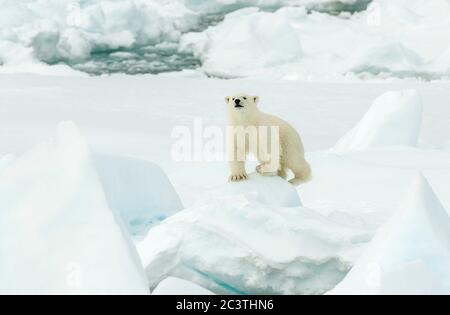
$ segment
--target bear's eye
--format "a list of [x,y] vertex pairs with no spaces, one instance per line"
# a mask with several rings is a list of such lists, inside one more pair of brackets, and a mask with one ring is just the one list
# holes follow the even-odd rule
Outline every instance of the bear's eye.
[[231,99],[234,101],[235,99],[236,98]]
[[247,98],[245,97],[242,99],[247,100]]

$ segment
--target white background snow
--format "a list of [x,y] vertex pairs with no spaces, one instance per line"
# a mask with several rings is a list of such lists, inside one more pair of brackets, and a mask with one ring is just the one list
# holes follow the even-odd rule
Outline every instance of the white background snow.
[[[450,82],[450,43],[448,38],[450,1],[362,0],[230,0],[199,1],[189,0],[100,0],[82,1],[32,0],[22,1],[0,0],[0,231],[0,293],[51,294],[55,293],[186,294],[450,294]],[[253,174],[246,183],[228,184],[228,164],[223,161],[175,161],[172,156],[173,128],[186,125],[192,131],[199,118],[204,126],[226,127],[224,96],[241,91],[261,96],[260,108],[288,120],[301,134],[313,172],[313,180],[295,189],[279,178],[266,178]],[[253,173],[256,163],[248,164],[248,172]],[[109,73],[117,75],[87,76]]]

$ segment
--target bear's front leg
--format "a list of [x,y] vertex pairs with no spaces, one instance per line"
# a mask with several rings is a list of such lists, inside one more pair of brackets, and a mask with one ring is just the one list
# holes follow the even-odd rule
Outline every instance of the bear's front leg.
[[248,176],[245,169],[245,162],[238,161],[237,161],[230,162],[230,164],[231,174],[229,180],[233,182],[238,181],[246,180],[248,177]]

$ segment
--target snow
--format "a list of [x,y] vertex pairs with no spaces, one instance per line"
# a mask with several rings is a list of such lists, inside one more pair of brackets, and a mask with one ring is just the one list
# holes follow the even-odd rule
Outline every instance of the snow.
[[354,258],[359,252],[360,244],[369,241],[371,234],[354,227],[340,224],[312,210],[299,206],[284,207],[279,205],[268,204],[250,197],[248,193],[259,186],[261,180],[272,181],[271,189],[275,195],[288,193],[279,191],[294,189],[277,178],[252,177],[245,185],[226,184],[223,189],[233,188],[234,194],[211,194],[198,201],[190,208],[178,213],[151,230],[146,239],[137,245],[145,266],[151,287],[155,287],[161,280],[169,276],[179,277],[195,282],[216,293],[261,294],[265,293],[280,294],[321,294],[332,288],[344,277]]
[[4,170],[10,164],[14,158],[12,155],[6,155],[0,158],[0,172]]
[[420,96],[416,90],[408,90],[406,91],[397,91],[387,92],[376,99],[369,110],[357,125],[339,140],[333,150],[335,152],[340,152],[364,150],[372,148],[394,146],[416,146],[420,132],[422,116],[422,105]]
[[[0,157],[10,153],[16,157],[0,170],[0,177],[10,172],[19,157],[36,144],[50,137],[59,121],[70,119],[76,122],[94,153],[89,163],[97,172],[97,158],[105,157],[116,162],[103,164],[109,177],[121,176],[122,169],[129,168],[140,174],[125,178],[129,184],[115,186],[99,173],[96,177],[97,189],[88,189],[88,193],[104,195],[102,206],[95,209],[112,208],[104,183],[124,193],[118,201],[131,204],[131,196],[142,195],[152,178],[165,182],[161,168],[171,181],[164,191],[174,197],[178,194],[187,209],[176,213],[150,229],[146,238],[135,238],[152,290],[167,277],[178,277],[195,283],[215,293],[280,293],[291,292],[324,293],[331,289],[343,279],[370,243],[373,236],[392,216],[401,204],[401,199],[418,171],[423,173],[444,207],[450,210],[450,152],[448,148],[450,119],[448,103],[450,89],[447,82],[386,81],[374,82],[299,82],[271,80],[219,80],[193,76],[181,77],[173,76],[56,77],[28,75],[0,75]],[[204,126],[226,126],[226,112],[222,97],[235,91],[246,91],[261,97],[261,109],[287,119],[300,133],[304,141],[308,159],[314,171],[314,179],[296,190],[278,178],[253,176],[250,182],[228,185],[229,170],[227,161],[174,161],[171,156],[172,130],[179,125],[193,128],[194,119],[202,118]],[[396,145],[336,153],[328,150],[369,111],[374,100],[386,92],[416,90],[422,101],[422,121],[417,144],[413,146]],[[3,220],[8,212],[1,211],[1,228],[13,236],[16,232]],[[248,174],[254,172],[256,164],[250,161],[247,166]],[[67,187],[61,180],[54,184],[55,189]],[[95,266],[103,272],[108,263]],[[114,238],[105,248],[111,248],[116,242]],[[150,205],[150,196],[140,202]],[[405,124],[398,124],[398,129],[405,130]],[[11,278],[21,276],[10,271]],[[137,185],[144,190],[134,193]],[[37,220],[43,216],[29,215]]]
[[61,65],[55,65],[50,67],[42,62],[36,61],[33,55],[33,49],[29,47],[25,47],[21,45],[8,40],[8,41],[0,39],[0,73],[36,73],[44,75],[52,75],[56,76],[61,75],[65,75],[82,76],[83,74],[76,71],[67,66]]
[[162,281],[155,289],[152,293],[152,295],[215,295],[210,291],[205,289],[199,286],[194,283],[181,279],[173,277],[169,277]]
[[[222,23],[210,30],[203,36],[209,39],[207,43],[202,45],[208,46],[208,53],[202,58],[204,70],[211,75],[218,76],[245,76],[257,70],[299,60],[302,55],[302,50],[300,42],[293,28],[282,17],[268,13],[260,13],[255,7],[238,11],[228,15]],[[194,40],[198,39],[194,36]]]
[[130,233],[135,236],[141,236],[145,235],[150,227],[183,209],[183,206],[180,199],[163,170],[153,163],[133,158],[108,155],[101,155],[97,154],[95,157],[95,165],[100,177],[109,207],[117,211],[125,222]]
[[[111,0],[0,0],[0,232],[0,294],[149,294],[178,294],[450,294],[450,114],[449,110],[450,46],[450,2],[446,0]],[[225,131],[227,111],[222,98],[238,91],[260,96],[260,109],[284,118],[300,132],[315,176],[312,181],[295,188],[279,177],[265,177],[255,173],[256,161],[246,163],[249,181],[229,184],[229,166],[226,160],[210,161],[210,128]],[[191,161],[173,159],[174,127],[192,131]],[[225,155],[225,145],[213,153]],[[117,74],[110,76],[88,77],[92,75]]]
[[279,177],[269,177],[263,176],[258,173],[253,173],[249,175],[250,181],[239,182],[232,184],[213,190],[213,194],[220,196],[245,194],[246,198],[251,198],[261,203],[271,205],[283,207],[294,207],[302,205],[298,194],[294,187],[284,180]]
[[120,226],[120,223],[108,207],[87,146],[75,125],[71,123],[61,123],[54,140],[42,144],[23,156],[18,158],[0,173],[0,228],[2,232],[0,243],[0,292],[4,294],[148,294],[147,285],[139,259],[132,244]]
[[331,293],[336,294],[450,294],[450,219],[448,214],[424,177],[419,175],[406,196],[402,205],[394,215],[378,232],[368,247],[347,276]]
[[[375,230],[387,220],[398,206],[398,196],[404,193],[415,173],[414,167],[421,167],[413,164],[412,169],[404,168],[400,165],[392,166],[379,164],[377,159],[370,159],[371,154],[367,153],[368,158],[355,159],[353,155],[336,155],[325,152],[315,152],[307,155],[314,172],[314,180],[300,188],[301,197],[304,204],[329,217],[346,222],[351,222],[368,230]],[[412,155],[402,150],[398,154],[399,159],[408,159]],[[386,151],[381,151],[378,156],[384,156]],[[442,169],[448,169],[448,164]]]

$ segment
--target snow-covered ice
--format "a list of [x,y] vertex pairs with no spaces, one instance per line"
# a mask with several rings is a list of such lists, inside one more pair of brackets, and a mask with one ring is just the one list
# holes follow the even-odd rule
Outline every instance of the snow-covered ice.
[[[271,188],[273,192],[293,189],[287,183],[281,183],[279,178],[252,177],[245,185],[226,184],[222,189],[228,193],[207,195],[190,208],[178,213],[151,230],[146,239],[137,245],[145,266],[151,287],[155,287],[161,280],[169,276],[174,276],[193,281],[216,293],[251,294],[318,294],[323,293],[335,286],[345,275],[359,251],[362,244],[371,239],[371,233],[351,226],[342,225],[312,210],[299,206],[284,206],[267,204],[262,201],[251,197],[251,188],[260,186],[259,181],[274,181]],[[234,193],[230,194],[229,186]]]
[[[0,157],[11,154],[16,157],[4,164],[0,177],[6,176],[29,148],[48,138],[59,121],[70,119],[75,121],[95,154],[87,162],[96,173],[97,157],[105,156],[112,160],[125,162],[105,165],[107,176],[95,175],[96,188],[86,193],[103,195],[101,208],[112,217],[104,182],[111,176],[121,176],[122,167],[136,170],[139,176],[125,179],[131,184],[115,187],[124,193],[120,201],[130,201],[128,197],[135,193],[131,186],[152,185],[153,171],[156,180],[162,180],[166,172],[171,184],[164,180],[167,193],[176,200],[177,193],[186,208],[151,228],[145,241],[136,240],[152,289],[169,276],[175,276],[195,283],[215,293],[299,293],[324,293],[343,279],[370,243],[373,236],[396,212],[401,203],[401,197],[407,190],[418,171],[422,172],[445,208],[450,210],[450,152],[448,148],[450,119],[448,103],[450,89],[447,81],[430,83],[409,81],[381,82],[294,82],[266,80],[218,80],[191,76],[183,78],[173,76],[55,77],[27,75],[0,75]],[[192,127],[195,119],[201,118],[205,126],[226,126],[226,112],[222,97],[236,91],[247,91],[261,97],[261,108],[286,119],[301,133],[314,174],[314,180],[296,190],[278,178],[254,177],[251,181],[232,185],[227,185],[228,167],[227,162],[175,161],[171,158],[171,131],[178,126]],[[364,117],[375,100],[387,92],[415,90],[420,96],[423,109],[421,126],[416,145],[382,146],[336,153],[329,150]],[[51,186],[56,190],[66,186],[62,179]],[[376,124],[378,132],[386,135],[385,124]],[[12,213],[1,211],[3,230],[5,224],[3,219]],[[256,165],[248,163],[248,173],[253,172]],[[41,186],[41,173],[33,177]],[[46,193],[44,207],[52,199]],[[118,237],[111,240],[120,244],[123,239]],[[53,169],[49,160],[44,170]],[[398,124],[398,129],[405,130],[405,124]],[[64,175],[60,172],[55,172],[59,179]],[[142,188],[137,194],[145,193],[146,187]],[[29,252],[27,257],[31,260],[34,252]],[[151,200],[141,201],[151,205]]]
[[212,189],[212,193],[218,196],[235,195],[243,194],[248,198],[251,198],[261,203],[271,205],[283,207],[291,207],[302,206],[301,201],[297,192],[294,187],[284,180],[279,177],[269,177],[263,176],[257,173],[253,173],[249,175],[250,181],[245,181],[239,182],[215,189]]
[[110,208],[117,211],[125,222],[130,233],[135,236],[141,236],[146,234],[149,228],[184,208],[180,199],[163,170],[153,163],[133,158],[108,155],[104,155],[97,154],[95,157],[95,166],[98,171],[108,204]]
[[[0,0],[0,293],[61,293],[182,294],[352,294],[450,294],[450,87],[449,0],[169,0]],[[246,163],[249,181],[228,184],[229,166],[225,160],[211,161],[195,159],[180,161],[173,158],[174,128],[193,130],[192,157],[209,151],[207,127],[226,130],[226,110],[222,97],[240,91],[259,96],[261,109],[286,119],[301,134],[314,175],[313,181],[295,188],[279,177],[264,177],[255,173],[255,160]],[[95,77],[86,75],[116,74]]]
[[96,74],[124,72],[129,73],[156,73],[198,68],[202,73],[220,77],[252,77],[293,80],[314,79],[420,78],[426,80],[450,78],[450,65],[448,36],[450,5],[446,0],[425,1],[421,0],[337,0],[214,0],[210,1],[184,0],[165,1],[127,0],[96,0],[84,1],[32,0],[22,1],[0,0],[0,73],[14,73],[79,74],[76,70]]
[[[351,155],[336,155],[325,152],[315,152],[307,156],[314,171],[314,180],[299,189],[303,203],[307,206],[314,209],[324,215],[346,222],[352,222],[369,230],[375,230],[389,218],[398,206],[399,200],[398,196],[404,193],[415,173],[415,168],[420,166],[416,164],[409,169],[399,165],[392,166],[379,164],[376,158],[370,160],[371,154],[367,153],[362,159],[355,158]],[[397,156],[401,159],[408,158],[411,154],[401,150]],[[387,151],[381,151],[378,155],[383,156]],[[450,166],[447,162],[447,170]]]
[[377,233],[364,253],[346,277],[330,294],[450,294],[450,219],[448,214],[424,177],[420,174],[415,180],[402,205],[394,215]]
[[[167,42],[176,41],[182,32],[187,30],[197,23],[197,15],[178,1],[110,0],[72,1],[47,0],[43,1],[34,0],[20,1],[0,0],[0,25],[0,52],[0,64],[5,64],[0,70],[13,72],[17,54],[27,58],[29,63],[39,63],[43,62],[54,64],[63,61],[71,62],[90,58],[91,54],[97,51],[113,50],[160,43],[162,38]],[[16,51],[13,55],[7,48],[14,45]]]
[[311,10],[316,10],[328,12],[338,11],[346,11],[351,12],[360,10],[365,8],[365,7],[369,1],[365,0],[181,0],[187,7],[196,11],[207,12],[224,12],[245,7],[257,7],[269,9],[285,6],[304,6]]
[[395,146],[414,146],[417,144],[421,126],[422,116],[422,105],[420,96],[416,90],[408,90],[406,91],[395,91],[387,92],[376,99],[370,109],[361,120],[354,128],[341,138],[333,149],[334,152],[341,152],[362,150],[366,150],[371,148]]
[[215,295],[210,291],[205,289],[192,282],[187,281],[179,278],[172,277],[168,277],[159,283],[157,287],[153,290],[152,295],[211,295]]
[[[357,11],[365,8],[368,0],[304,0],[300,1],[286,0],[224,0],[203,1],[183,0],[160,1],[150,0],[72,0],[62,2],[58,0],[30,0],[22,1],[0,0],[0,71],[4,73],[37,73],[74,75],[79,73],[71,68],[92,74],[115,73],[155,73],[194,68],[200,64],[191,54],[178,53],[178,44],[182,34],[192,31],[200,31],[221,21],[224,15],[239,9],[256,6],[269,11],[287,5],[302,5],[311,10],[332,11]],[[276,30],[284,31],[284,27]]]
[[[446,0],[429,1],[415,0],[403,1],[373,0],[367,10],[349,16],[333,15],[317,12],[309,12],[303,7],[284,7],[273,13],[255,9],[245,9],[231,13],[218,26],[212,26],[200,33],[189,33],[182,36],[180,48],[197,56],[202,60],[202,72],[222,77],[258,77],[294,80],[301,79],[340,79],[385,77],[434,79],[449,77],[448,36],[450,5]],[[264,31],[270,34],[255,43]],[[226,58],[228,52],[231,56],[240,55],[246,58]],[[273,28],[266,26],[272,24]]]
[[147,284],[139,258],[126,232],[121,229],[120,223],[108,206],[87,146],[76,127],[71,123],[63,123],[59,125],[56,138],[52,141],[44,143],[23,156],[18,158],[0,173],[0,229],[3,233],[0,242],[0,292],[6,294],[148,294]]
[[181,45],[182,50],[184,45],[203,45],[195,50],[207,50],[207,54],[202,59],[204,69],[211,75],[219,77],[235,77],[246,76],[253,73],[257,70],[297,61],[302,57],[302,49],[300,41],[295,31],[286,20],[280,16],[269,13],[261,13],[255,8],[248,8],[228,15],[222,23],[202,35],[207,42],[198,39],[198,34],[186,35]]
[[11,163],[14,158],[12,155],[7,155],[0,158],[0,172],[4,169]]

